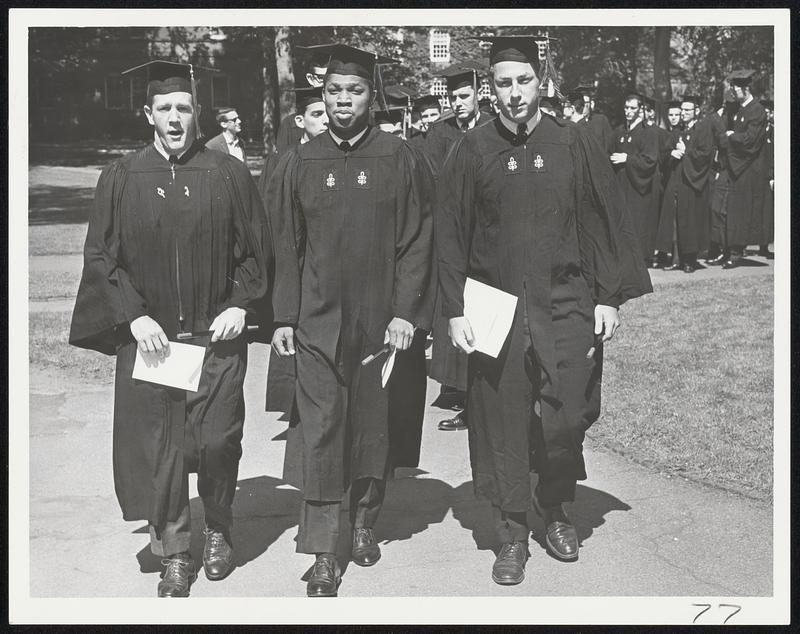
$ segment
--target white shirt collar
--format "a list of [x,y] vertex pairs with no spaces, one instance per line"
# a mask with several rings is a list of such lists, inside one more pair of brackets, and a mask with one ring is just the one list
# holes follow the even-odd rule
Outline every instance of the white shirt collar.
[[[368,127],[365,127],[363,130],[351,138],[347,140],[352,148],[358,141],[361,138],[366,134]],[[329,128],[328,132],[336,145],[340,147],[345,140],[340,138]]]
[[[526,133],[529,135],[540,121],[542,116],[541,111],[537,108],[536,114],[526,122]],[[509,119],[501,112],[499,116],[501,122],[512,134],[516,135],[517,133],[518,124]]]
[[[155,148],[165,159],[169,161],[170,156],[165,150],[162,146],[158,135],[154,131],[154,144]],[[180,159],[188,150],[188,146],[184,151],[177,155],[177,159]]]
[[238,145],[239,141],[238,137],[233,136],[229,131],[223,129],[223,135],[228,145]]
[[642,117],[638,117],[627,129],[628,132],[632,131],[637,125],[643,121]]

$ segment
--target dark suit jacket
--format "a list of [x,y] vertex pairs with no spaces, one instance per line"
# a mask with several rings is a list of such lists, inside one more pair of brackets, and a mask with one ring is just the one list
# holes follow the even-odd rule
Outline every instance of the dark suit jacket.
[[[221,133],[216,136],[206,141],[205,146],[210,149],[217,150],[229,154],[227,142],[224,136],[224,133]],[[246,159],[246,146],[244,140],[239,136],[239,140],[243,153],[243,155]]]

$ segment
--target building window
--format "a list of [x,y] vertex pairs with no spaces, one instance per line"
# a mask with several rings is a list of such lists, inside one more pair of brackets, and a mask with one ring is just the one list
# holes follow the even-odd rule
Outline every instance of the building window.
[[226,107],[230,105],[229,82],[227,76],[214,75],[211,82],[212,94],[212,108]]
[[441,78],[437,78],[433,80],[430,90],[430,94],[438,96],[440,105],[444,109],[449,107],[448,93],[445,80]]
[[105,77],[104,91],[105,95],[105,108],[115,110],[127,109],[129,106],[130,95],[129,94],[129,82],[127,78],[124,78],[120,75],[110,75]]
[[446,63],[450,62],[450,34],[446,31],[442,31],[434,29],[430,31],[429,42],[430,61],[437,63]]
[[478,95],[479,99],[489,98],[491,94],[491,88],[489,80],[485,78],[481,80],[480,86],[478,90]]
[[538,40],[537,43],[539,54],[539,60],[545,60],[547,51],[547,40]]
[[130,79],[130,109],[135,112],[141,110],[146,103],[147,95],[147,81],[145,77],[140,74],[135,74]]

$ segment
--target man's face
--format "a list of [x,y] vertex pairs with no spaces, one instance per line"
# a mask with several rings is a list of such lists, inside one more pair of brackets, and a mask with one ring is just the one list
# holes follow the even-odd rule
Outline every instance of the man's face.
[[624,108],[624,115],[627,122],[631,123],[637,119],[639,115],[640,109],[640,105],[637,99],[631,99],[625,101]]
[[475,91],[472,86],[463,86],[454,90],[450,94],[449,99],[451,107],[457,119],[462,122],[468,122],[474,117],[477,110],[477,103]]
[[681,118],[681,107],[670,107],[667,113],[667,117],[670,127],[674,127],[677,126]]
[[154,126],[157,138],[166,152],[171,155],[177,155],[188,149],[194,139],[196,113],[191,94],[184,92],[176,92],[167,94],[154,95],[151,106],[144,105],[144,111],[149,123]]
[[224,115],[225,119],[220,124],[223,130],[227,131],[235,137],[241,132],[241,119],[236,111],[231,111]]
[[570,119],[575,113],[575,109],[570,102],[566,101],[563,104],[563,117],[566,119]]
[[731,91],[735,98],[739,103],[743,103],[747,97],[749,93],[749,89],[744,86],[735,84],[731,86]]
[[349,139],[366,127],[369,117],[369,109],[373,95],[371,86],[367,79],[354,75],[331,74],[326,79],[323,91],[323,98],[331,130],[338,136],[344,139]]
[[687,124],[694,120],[696,116],[696,107],[694,103],[688,102],[683,102],[681,105],[681,118],[684,123]]
[[645,109],[645,118],[648,123],[655,122],[656,112],[654,108],[646,105]]
[[308,105],[302,115],[297,115],[295,119],[297,126],[305,131],[305,135],[309,140],[328,130],[328,117],[326,112],[324,103],[320,101]]
[[525,123],[535,115],[539,106],[539,80],[532,67],[529,63],[513,61],[504,61],[496,64],[493,68],[493,87],[500,110],[507,118],[517,123]]
[[440,118],[440,112],[438,108],[434,107],[430,107],[425,109],[420,112],[420,119],[423,124],[426,127]]

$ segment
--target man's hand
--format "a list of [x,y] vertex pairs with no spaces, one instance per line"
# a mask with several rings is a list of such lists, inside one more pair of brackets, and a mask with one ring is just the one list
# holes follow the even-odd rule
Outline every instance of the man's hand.
[[212,343],[219,341],[230,340],[234,339],[240,335],[244,329],[246,310],[236,307],[230,307],[225,310],[216,317],[208,328],[213,331],[211,339]]
[[686,148],[685,144],[682,139],[683,138],[679,138],[678,143],[677,141],[675,149],[680,151],[681,153],[685,153]]
[[294,328],[290,326],[284,326],[275,329],[272,339],[272,348],[280,357],[288,357],[295,354],[294,339]]
[[453,346],[460,349],[469,354],[475,350],[474,345],[474,335],[469,320],[464,316],[449,319],[449,334]]
[[594,334],[597,335],[603,334],[602,342],[606,342],[612,338],[617,330],[621,326],[620,322],[618,309],[610,306],[597,304],[595,308],[595,323]]
[[619,164],[627,162],[627,153],[621,152],[615,152],[610,155],[610,161],[614,164]]
[[680,160],[683,158],[684,154],[683,152],[677,149],[673,149],[670,154],[674,158]]
[[149,316],[145,315],[136,319],[130,323],[130,329],[133,336],[137,342],[139,348],[142,353],[148,352],[153,353],[164,354],[168,350],[169,344],[168,338],[158,323]]
[[384,343],[388,343],[394,348],[401,350],[405,350],[409,348],[412,342],[414,334],[414,326],[410,322],[398,317],[394,317],[387,327],[385,332]]

